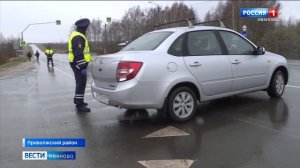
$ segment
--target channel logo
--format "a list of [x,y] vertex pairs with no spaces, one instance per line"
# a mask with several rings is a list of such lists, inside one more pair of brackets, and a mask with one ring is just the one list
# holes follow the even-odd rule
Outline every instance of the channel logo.
[[22,154],[22,160],[47,160],[47,151],[23,151]]
[[22,160],[76,160],[76,152],[74,151],[23,151],[22,154]]
[[278,8],[240,8],[240,15],[241,17],[258,18],[277,18],[278,16]]

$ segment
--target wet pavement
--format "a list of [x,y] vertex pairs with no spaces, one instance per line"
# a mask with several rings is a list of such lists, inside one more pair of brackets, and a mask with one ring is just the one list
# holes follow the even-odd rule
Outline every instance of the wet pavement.
[[[300,61],[291,61],[289,65],[290,71],[290,80],[284,94],[281,99],[270,99],[265,92],[256,92],[213,101],[201,104],[197,114],[194,119],[185,123],[174,123],[160,116],[153,110],[144,110],[128,111],[104,105],[96,101],[92,97],[89,86],[87,87],[86,100],[93,112],[89,113],[77,113],[72,103],[74,94],[74,80],[72,72],[68,64],[67,56],[63,54],[54,54],[55,68],[47,68],[45,55],[41,54],[40,63],[36,63],[33,67],[14,75],[0,78],[0,168],[67,167],[97,168],[136,167],[168,167],[217,168],[298,168],[300,164],[300,75]],[[86,148],[22,148],[22,139],[27,137],[68,138],[86,138]],[[76,151],[76,160],[70,161],[22,161],[22,151],[35,151],[33,150],[45,151],[49,150]]]

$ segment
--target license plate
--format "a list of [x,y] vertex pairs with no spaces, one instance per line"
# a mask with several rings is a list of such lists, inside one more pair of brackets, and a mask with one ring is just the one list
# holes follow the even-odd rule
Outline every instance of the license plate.
[[101,103],[108,104],[109,104],[109,97],[105,95],[100,95],[99,94],[98,99]]

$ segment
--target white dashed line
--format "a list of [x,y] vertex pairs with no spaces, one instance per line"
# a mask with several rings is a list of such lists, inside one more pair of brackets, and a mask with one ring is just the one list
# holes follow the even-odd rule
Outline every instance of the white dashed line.
[[102,110],[109,110],[116,109],[118,108],[114,107],[110,106],[112,107],[106,107],[100,109]]
[[61,72],[69,77],[73,78],[74,80],[74,76],[73,76],[68,73],[64,72],[65,71],[58,69],[60,68],[55,67],[53,68]]
[[288,87],[300,89],[300,86],[287,85],[285,86]]
[[296,134],[290,132],[286,132],[272,128],[272,126],[267,126],[269,125],[262,124],[254,120],[254,121],[248,119],[244,119],[240,117],[230,116],[228,116],[223,114],[219,114],[221,115],[241,122],[244,123],[255,126],[261,128],[283,135],[284,137],[286,136],[294,138],[298,140],[300,140],[300,136]]

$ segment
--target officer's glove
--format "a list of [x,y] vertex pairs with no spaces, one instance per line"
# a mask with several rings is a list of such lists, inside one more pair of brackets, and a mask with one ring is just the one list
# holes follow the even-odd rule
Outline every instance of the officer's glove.
[[87,71],[88,70],[84,69],[80,71],[81,73],[81,74],[86,76],[87,75]]

